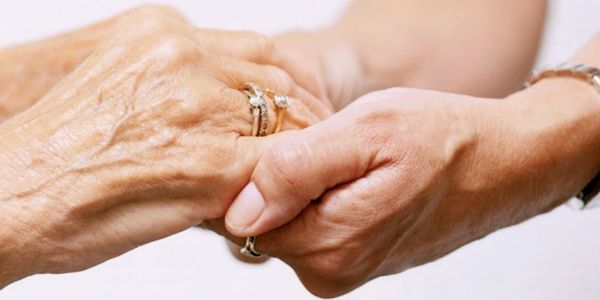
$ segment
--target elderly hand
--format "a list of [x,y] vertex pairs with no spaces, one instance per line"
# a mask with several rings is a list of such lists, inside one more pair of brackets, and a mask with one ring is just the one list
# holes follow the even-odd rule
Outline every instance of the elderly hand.
[[87,268],[146,243],[194,226],[209,218],[222,217],[235,196],[247,182],[261,152],[272,138],[250,138],[252,118],[247,97],[239,91],[244,82],[252,82],[290,96],[292,103],[284,123],[284,129],[303,128],[324,117],[328,112],[321,102],[291,80],[285,72],[271,65],[254,63],[237,58],[264,58],[270,55],[271,47],[255,34],[198,30],[176,18],[150,18],[136,17],[121,25],[119,35],[99,44],[94,52],[34,106],[0,125],[0,196],[1,210],[0,284],[4,285],[31,274],[68,272]]
[[316,295],[329,297],[343,294],[378,276],[395,273],[436,259],[495,230],[524,220],[553,208],[573,195],[589,181],[600,166],[598,155],[600,139],[586,139],[592,128],[599,128],[600,96],[588,85],[573,79],[548,79],[503,101],[416,90],[393,89],[368,95],[323,122],[291,135],[264,154],[253,173],[251,181],[233,203],[226,216],[226,228],[231,234],[219,229],[238,243],[244,242],[239,237],[258,235],[256,246],[258,251],[281,259],[292,266],[305,286]]
[[53,87],[93,53],[101,42],[113,36],[134,23],[133,20],[143,21],[149,19],[159,20],[173,19],[185,22],[183,16],[176,11],[167,7],[147,5],[130,10],[112,18],[63,34],[41,40],[6,48],[0,50],[0,122],[27,109],[46,94]]
[[[152,20],[156,22],[178,22],[184,24],[190,24],[181,13],[170,7],[151,5],[145,5],[130,10],[109,19],[57,36],[0,50],[0,122],[5,120],[27,109],[44,96],[47,92],[97,50],[99,45],[105,41],[137,24],[142,24]],[[209,29],[195,29],[195,37],[198,47],[215,54],[232,57],[262,64],[284,66],[296,71],[303,68],[296,64],[308,62],[292,62],[287,54],[283,54],[277,49],[278,45],[268,37],[254,32],[237,32]],[[314,80],[302,78],[294,79],[313,94],[318,94]],[[325,99],[320,102],[328,106],[330,105]]]

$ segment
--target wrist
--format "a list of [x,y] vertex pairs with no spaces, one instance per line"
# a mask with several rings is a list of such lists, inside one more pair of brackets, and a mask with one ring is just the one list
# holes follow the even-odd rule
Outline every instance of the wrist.
[[536,162],[546,170],[546,186],[548,201],[557,205],[574,196],[595,176],[600,168],[600,157],[596,154],[600,152],[600,95],[591,84],[572,78],[547,78],[527,89],[509,97],[504,105],[508,107],[517,107],[514,116],[518,118],[514,125],[520,127],[519,132],[525,141],[540,158]]

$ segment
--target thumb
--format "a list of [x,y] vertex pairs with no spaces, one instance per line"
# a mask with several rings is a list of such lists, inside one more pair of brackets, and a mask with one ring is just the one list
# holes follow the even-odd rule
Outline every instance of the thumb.
[[274,146],[267,150],[260,159],[252,175],[250,183],[244,188],[231,205],[226,215],[226,227],[233,234],[239,236],[253,236],[261,234],[285,224],[295,218],[313,200],[318,198],[327,190],[337,185],[362,177],[367,171],[372,157],[364,143],[352,128],[348,118],[336,115],[312,127],[287,135]]

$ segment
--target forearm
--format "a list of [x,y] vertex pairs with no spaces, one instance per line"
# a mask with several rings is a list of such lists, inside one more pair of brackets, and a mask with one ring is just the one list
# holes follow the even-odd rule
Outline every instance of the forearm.
[[[575,78],[552,78],[544,79],[526,90],[509,97],[506,106],[524,107],[525,109],[518,110],[521,114],[519,118],[526,121],[524,128],[529,129],[531,137],[539,148],[540,157],[553,157],[546,164],[554,167],[553,176],[556,180],[546,189],[554,193],[554,200],[560,202],[580,191],[600,170],[600,113],[600,92],[591,84]],[[570,61],[600,67],[600,35],[598,35],[573,57]]]
[[[338,23],[331,27],[302,36],[286,34],[279,37],[285,53],[295,57],[307,55],[299,52],[318,52],[320,70],[333,106],[339,109],[364,93],[394,86],[402,86],[441,90],[480,96],[504,96],[520,87],[532,65],[537,51],[543,25],[546,4],[544,0],[527,1],[481,1],[465,0],[448,2],[405,0],[388,0],[380,1],[358,0],[352,3]],[[296,43],[285,40],[296,38]]]
[[359,53],[368,81],[365,89],[370,90],[399,85],[438,89],[481,96],[503,96],[519,87],[523,81],[534,60],[544,20],[545,1],[539,0],[525,2],[519,1],[479,1],[467,0],[442,2],[438,1],[396,0],[377,1],[359,0],[352,5],[338,26],[341,33],[353,42]]
[[66,146],[57,148],[47,137],[52,128],[49,123],[45,123],[40,116],[47,115],[52,118],[51,113],[41,113],[33,111],[22,113],[42,98],[61,80],[71,72],[94,51],[98,43],[105,38],[115,24],[115,18],[110,20],[57,36],[0,50],[0,202],[2,206],[0,214],[0,221],[3,225],[0,234],[0,288],[20,279],[36,273],[53,271],[45,268],[56,253],[47,252],[48,242],[51,238],[41,224],[51,224],[50,211],[65,212],[64,207],[59,204],[65,199],[83,199],[83,194],[75,195],[77,191],[93,190],[97,180],[87,181],[85,187],[80,185],[85,181],[68,176],[62,176],[60,168],[65,168],[70,155],[74,156],[77,154],[69,152]]
[[62,255],[59,251],[51,251],[52,240],[62,234],[56,221],[66,222],[72,212],[68,208],[92,199],[87,191],[95,191],[98,198],[101,190],[97,189],[100,177],[92,178],[85,176],[76,177],[68,173],[71,160],[82,156],[66,143],[59,147],[61,141],[48,139],[54,125],[39,118],[33,122],[36,114],[33,109],[18,115],[0,125],[0,201],[2,209],[0,211],[0,221],[3,225],[0,231],[0,289],[13,282],[34,274],[52,272],[50,263]]
[[523,200],[519,206],[524,207],[524,203],[531,203],[539,213],[561,204],[578,193],[600,171],[600,94],[589,84],[573,78],[546,78],[528,89],[513,95],[501,104],[503,113],[510,115],[509,121],[517,136],[513,136],[515,149],[526,147],[521,152],[523,164],[512,166],[512,174],[517,177],[522,167],[532,170],[535,175],[522,182],[528,184],[530,193],[524,193],[513,198]]
[[[484,207],[480,211],[490,211],[490,215],[484,218],[491,227],[481,226],[483,235],[505,226],[514,224],[545,212],[563,203],[581,191],[600,170],[600,94],[592,84],[579,79],[566,76],[543,79],[528,88],[516,93],[501,101],[492,104],[492,109],[485,110],[477,128],[489,128],[481,134],[482,147],[486,149],[501,149],[497,151],[487,151],[487,160],[494,163],[485,168],[468,168],[462,173],[470,175],[461,182],[466,185],[485,186],[494,186],[493,192],[499,200],[492,203],[483,203]],[[595,65],[598,61],[595,46],[600,46],[600,39],[589,45],[571,60]],[[485,209],[491,205],[495,206],[494,210]],[[485,136],[496,136],[492,139],[486,139]]]

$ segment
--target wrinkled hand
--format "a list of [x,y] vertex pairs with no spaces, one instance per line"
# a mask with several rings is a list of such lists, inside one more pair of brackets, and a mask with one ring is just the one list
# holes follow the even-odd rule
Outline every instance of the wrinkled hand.
[[[577,146],[577,131],[559,130],[557,124],[566,124],[584,104],[569,103],[565,100],[583,93],[590,99],[597,98],[594,91],[582,83],[565,80],[579,90],[568,89],[570,98],[550,80],[503,101],[424,91],[395,89],[369,94],[323,122],[290,135],[262,157],[253,173],[251,182],[234,201],[226,216],[226,230],[215,222],[212,226],[238,243],[244,242],[237,237],[259,235],[256,247],[258,251],[281,259],[292,266],[305,286],[318,296],[336,296],[353,289],[378,276],[396,273],[436,259],[497,229],[519,222],[552,208],[568,198],[593,176],[594,165],[588,161],[589,170],[580,168],[583,157],[594,158],[593,148]],[[560,103],[564,108],[556,110],[556,103]],[[556,139],[564,141],[557,146]]]
[[1,231],[2,285],[32,274],[66,272],[85,269],[143,244],[170,235],[200,223],[205,219],[222,217],[235,196],[247,182],[262,150],[275,138],[249,138],[252,120],[246,96],[239,91],[244,82],[253,82],[290,96],[292,105],[284,123],[284,129],[303,128],[324,117],[328,112],[321,102],[295,83],[284,71],[268,64],[259,64],[239,58],[268,62],[272,49],[267,40],[253,33],[198,30],[177,18],[157,18],[135,17],[120,26],[119,35],[100,44],[93,53],[33,107],[0,125],[0,163],[3,167],[0,182],[1,217],[3,226]]
[[109,19],[66,33],[36,41],[7,48],[0,50],[0,122],[27,109],[46,94],[53,87],[93,53],[102,42],[118,34],[123,30],[135,23],[133,19],[139,22],[146,22],[149,18],[157,21],[171,19],[186,22],[183,16],[178,12],[168,7],[145,5],[130,10]]
[[[170,7],[153,5],[144,5],[130,10],[100,22],[66,33],[49,38],[0,50],[0,122],[27,109],[46,94],[53,87],[97,50],[99,45],[137,24],[144,24],[151,20],[158,23],[165,22],[178,22],[184,24],[189,24],[188,20],[178,11]],[[292,61],[287,49],[279,50],[280,46],[271,38],[255,32],[234,32],[211,29],[195,29],[196,33],[195,38],[198,46],[208,52],[264,64],[286,67],[286,71],[304,69],[300,64],[309,63],[306,61]],[[320,94],[314,79],[302,77],[294,79],[314,95]],[[329,104],[324,97],[319,102],[328,106]]]

